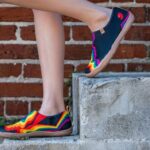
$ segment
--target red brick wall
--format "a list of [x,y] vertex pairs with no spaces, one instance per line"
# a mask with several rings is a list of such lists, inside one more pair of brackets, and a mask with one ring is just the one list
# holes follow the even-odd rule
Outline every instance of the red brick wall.
[[[16,7],[11,5],[5,4],[0,4],[0,115],[11,116],[21,115],[21,116],[26,114],[32,110],[40,107],[42,96],[42,88],[41,75],[38,57],[37,47],[35,41],[33,18],[33,14],[31,9]],[[104,71],[126,72],[127,71],[150,71],[150,48],[150,42],[149,44],[150,36],[150,0],[107,0],[92,0],[100,5],[108,7],[115,6],[124,7],[131,10],[135,14],[136,18],[135,22],[120,46],[117,52],[110,63]],[[89,61],[90,57],[91,49],[90,45],[91,43],[91,35],[89,29],[82,23],[77,20],[67,17],[63,17],[65,28],[66,49],[65,56],[65,69],[64,73],[65,77],[64,82],[64,99],[67,105],[69,105],[71,101],[70,95],[71,95],[70,91],[71,76],[72,72],[77,71],[79,72],[83,70]]]

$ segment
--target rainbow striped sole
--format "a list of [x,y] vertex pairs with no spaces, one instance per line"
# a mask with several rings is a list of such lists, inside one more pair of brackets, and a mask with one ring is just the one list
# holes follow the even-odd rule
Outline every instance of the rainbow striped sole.
[[11,138],[29,137],[46,136],[63,136],[70,135],[72,132],[72,123],[70,118],[69,113],[66,109],[65,111],[59,113],[52,116],[46,116],[42,114],[41,114],[37,111],[34,110],[19,121],[13,124],[2,126],[0,126],[0,137]]
[[71,128],[61,131],[52,132],[46,131],[35,131],[28,133],[21,133],[17,134],[19,133],[4,132],[0,132],[0,137],[6,138],[10,138],[14,139],[12,138],[18,138],[16,139],[21,138],[29,137],[27,138],[32,137],[50,137],[63,136],[67,136],[71,135],[72,131],[72,126]]

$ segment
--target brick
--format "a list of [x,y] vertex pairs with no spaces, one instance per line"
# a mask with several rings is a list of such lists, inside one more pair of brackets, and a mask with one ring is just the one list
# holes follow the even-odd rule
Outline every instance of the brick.
[[66,45],[65,58],[65,59],[72,60],[77,60],[90,59],[91,50],[91,46],[89,45]]
[[125,37],[125,40],[130,40],[137,41],[135,40],[144,41],[149,41],[150,39],[150,26],[132,26],[131,28]]
[[0,59],[36,59],[40,58],[38,56],[37,46],[35,45],[30,45],[14,44],[0,44]]
[[115,72],[124,72],[124,64],[108,64],[104,70],[102,72],[112,71]]
[[0,96],[13,97],[13,96],[17,97],[24,96],[35,97],[42,96],[42,85],[39,83],[0,83]]
[[[0,83],[0,97],[19,97],[23,96],[30,97],[41,97],[43,96],[42,85],[41,83]],[[68,88],[65,84],[64,86],[64,96],[68,96],[69,89]]]
[[0,21],[19,21],[17,22],[24,21],[33,22],[33,14],[32,10],[28,8],[18,7],[1,7],[0,10]]
[[11,64],[0,64],[0,77],[4,77],[15,76],[16,77],[20,75],[21,73],[21,64],[15,64],[17,65]]
[[147,10],[147,21],[150,22],[150,7],[148,7]]
[[73,39],[75,40],[79,40],[77,41],[81,40],[85,41],[86,40],[92,40],[92,36],[90,31],[88,27],[86,26],[75,26],[71,29],[73,29]]
[[69,95],[69,86],[67,86],[64,82],[64,90],[63,88],[64,97],[68,97]]
[[[0,58],[3,59],[39,59],[36,46],[34,45],[0,45],[0,50],[1,48],[0,54]],[[143,58],[147,56],[147,51],[145,46],[141,44],[132,44],[130,45],[125,45],[119,46],[119,50],[118,48],[117,53],[115,56],[115,58],[135,58],[133,57]],[[90,59],[91,51],[91,45],[66,45],[65,55],[65,59],[68,60],[81,60]],[[135,53],[135,57],[134,55]]]
[[[113,58],[116,59],[122,58],[120,59],[127,58],[143,58],[147,57],[147,50],[145,46],[146,45],[138,44],[121,44],[118,48],[117,52],[116,53]],[[66,49],[66,55],[65,59],[76,60],[88,60],[90,59],[91,51],[91,46],[89,45],[68,45]]]
[[136,45],[132,44],[123,44],[119,45],[119,47],[113,58],[116,59],[120,59],[118,58],[123,59],[127,58],[125,59],[134,58],[143,58],[147,57],[148,53],[147,55],[147,50],[145,45],[141,44],[134,44]]
[[127,8],[134,14],[135,18],[135,21],[133,22],[140,23],[146,22],[146,18],[147,14],[146,15],[147,8],[145,7],[130,7],[132,8]]
[[[129,10],[134,14],[135,18],[134,22],[137,23],[141,23],[146,22],[147,15],[147,11],[148,7],[147,9],[144,5],[143,7],[121,7],[128,10]],[[132,1],[134,0],[130,0]]]
[[39,64],[28,64],[24,66],[24,77],[28,77],[41,78],[42,77],[41,74],[41,68]]
[[2,101],[0,101],[0,116],[3,116],[4,114],[4,102]]
[[76,67],[76,71],[79,72],[84,72],[84,70],[88,64],[80,64]]
[[[36,40],[35,33],[35,26],[31,25],[30,26],[24,27],[20,27],[21,31],[21,38],[24,40],[31,40],[35,41]],[[70,27],[66,26],[64,27],[65,35],[65,40],[70,40]]]
[[[124,70],[124,64],[109,64],[104,68],[105,69],[101,71],[104,72],[106,72],[110,71],[115,72],[123,72]],[[76,69],[78,73],[79,72],[84,72],[85,67],[86,69],[87,64],[81,64],[79,65],[78,65]]]
[[136,0],[137,3],[150,3],[150,0]]
[[36,40],[35,37],[35,29],[33,25],[25,27],[20,27],[21,30],[21,34],[20,32],[21,36],[20,34],[21,38],[24,40]]
[[72,73],[74,72],[74,66],[69,64],[65,64],[64,67],[64,77],[67,78],[72,77]]
[[65,39],[67,41],[71,40],[70,39],[70,27],[66,26],[64,26]]
[[3,26],[0,26],[0,40],[16,40],[16,35],[15,35],[17,27],[12,25],[7,25]]
[[[150,37],[150,27],[148,26],[132,26],[131,28],[125,37],[126,40],[135,40],[133,41],[138,40],[149,41]],[[92,36],[90,31],[87,26],[76,26],[74,27],[73,28],[73,39],[77,41],[81,41],[92,40]],[[141,22],[147,20],[143,18],[143,20],[139,17],[136,21],[140,22],[141,20]]]
[[9,115],[26,115],[28,112],[28,102],[16,101],[6,101],[6,114]]
[[31,111],[36,110],[38,111],[40,109],[42,102],[43,101],[32,101],[31,104]]
[[145,71],[149,72],[150,70],[150,64],[146,64],[134,63],[129,63],[128,66],[128,71],[136,71],[141,72]]
[[[26,66],[25,64],[24,71],[24,77],[28,77],[41,78],[42,77],[41,74],[41,68],[39,64],[27,64]],[[72,73],[74,70],[74,66],[69,64],[65,64],[64,67],[64,76],[65,78],[70,77],[71,77]]]

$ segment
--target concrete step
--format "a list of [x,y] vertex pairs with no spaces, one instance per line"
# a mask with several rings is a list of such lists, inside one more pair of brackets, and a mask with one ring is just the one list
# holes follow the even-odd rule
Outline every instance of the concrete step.
[[7,139],[3,140],[0,144],[0,150],[149,150],[150,148],[150,142],[144,139],[139,141],[127,140],[115,140],[111,139],[107,140],[88,140],[90,139],[82,140],[78,137],[80,136],[67,136],[69,137],[43,138],[32,138],[28,140],[13,140]]
[[72,87],[73,105],[72,104],[73,110],[72,114],[73,116],[73,132],[71,136],[62,137],[36,138],[31,138],[27,140],[20,140],[0,139],[0,150],[65,150],[150,150],[150,83],[150,73],[102,73],[93,78],[89,78],[85,77],[83,73],[73,73]]
[[74,122],[76,125],[73,133],[79,133],[81,139],[92,139],[99,140],[114,139],[118,139],[122,140],[129,139],[136,141],[144,139],[150,140],[150,73],[102,73],[94,78],[90,78],[84,77],[84,74],[74,73],[73,76],[73,99],[74,105],[73,103],[74,117]]

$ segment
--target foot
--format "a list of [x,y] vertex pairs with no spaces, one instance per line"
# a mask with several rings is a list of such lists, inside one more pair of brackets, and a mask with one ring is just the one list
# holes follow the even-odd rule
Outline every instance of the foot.
[[84,70],[85,76],[89,77],[93,77],[105,68],[108,63],[115,53],[118,47],[121,40],[125,35],[130,28],[134,20],[134,16],[133,15],[130,11],[116,7],[114,7],[109,21],[104,27],[99,29],[99,30],[92,32],[92,50],[90,62]]
[[13,124],[6,125],[2,126],[0,126],[0,137],[7,138],[13,138],[32,137],[36,137],[41,136],[39,137],[50,136],[63,136],[70,135],[72,132],[72,125],[71,120],[69,116],[69,112],[66,110],[57,114],[49,116],[45,116],[45,115],[39,113],[39,112],[35,110],[31,112],[19,121]]

